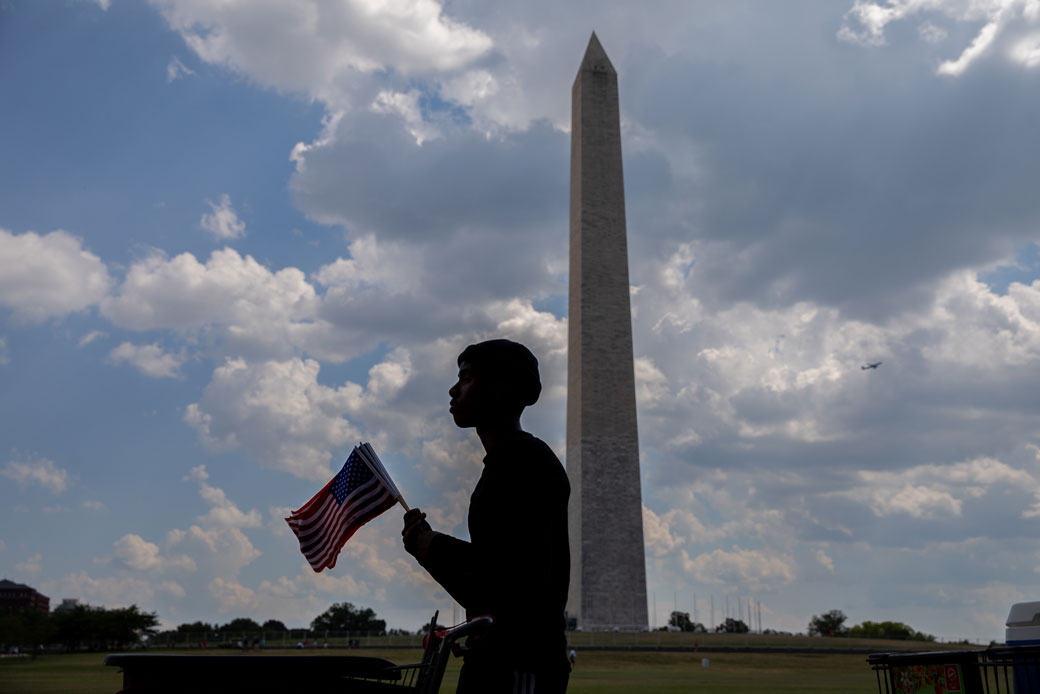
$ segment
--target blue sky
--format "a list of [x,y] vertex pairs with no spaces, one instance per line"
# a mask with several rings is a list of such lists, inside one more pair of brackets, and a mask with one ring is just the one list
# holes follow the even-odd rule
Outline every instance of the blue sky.
[[481,465],[476,437],[454,429],[445,410],[456,354],[468,343],[497,335],[525,341],[540,357],[547,390],[524,424],[562,453],[565,433],[567,219],[570,83],[593,28],[620,74],[649,588],[659,624],[675,604],[704,618],[710,601],[760,600],[763,626],[799,632],[813,614],[841,608],[852,622],[892,618],[946,638],[999,639],[1011,603],[1036,597],[1040,503],[1040,294],[1037,120],[1040,116],[1040,5],[1031,0],[733,3],[654,2],[646,11],[621,3],[595,5],[531,2],[515,7],[429,0],[79,2],[0,3],[0,415],[0,573],[51,596],[113,606],[135,602],[169,624],[247,616],[303,626],[335,600],[370,606],[392,626],[412,628],[451,602],[398,546],[399,518],[392,510],[355,536],[332,573],[313,575],[281,518],[321,487],[358,439],[373,441],[406,496],[445,531],[464,535],[466,502]]

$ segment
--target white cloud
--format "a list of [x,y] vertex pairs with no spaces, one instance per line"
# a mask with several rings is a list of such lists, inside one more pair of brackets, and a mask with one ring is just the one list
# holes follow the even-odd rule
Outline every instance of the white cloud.
[[108,357],[109,362],[115,364],[126,362],[132,365],[145,375],[155,378],[180,378],[179,369],[185,361],[184,355],[167,353],[156,343],[148,345],[135,345],[129,342],[124,342],[111,351]]
[[320,268],[314,276],[315,281],[331,290],[333,299],[341,296],[345,299],[352,293],[369,288],[394,296],[420,291],[426,279],[422,262],[422,250],[413,246],[393,241],[382,241],[374,234],[367,234],[354,239],[349,244],[350,259],[340,258]]
[[1016,41],[1009,49],[1009,56],[1012,60],[1030,69],[1040,66],[1040,33],[1032,33]]
[[918,518],[948,518],[961,515],[962,501],[953,497],[949,492],[918,485],[905,485],[889,494],[884,491],[874,492],[871,505],[875,513],[879,516],[902,514]]
[[[957,76],[962,74],[1001,41],[1010,44],[1006,53],[1011,60],[1029,68],[1040,64],[1034,53],[1036,42],[1026,38],[1019,38],[1019,32],[1010,29],[1035,24],[1040,17],[1035,0],[989,0],[985,2],[966,0],[889,0],[884,4],[870,0],[856,0],[847,14],[837,37],[844,40],[869,46],[880,46],[886,43],[885,30],[888,25],[922,13],[944,16],[952,21],[961,23],[982,21],[983,25],[957,58],[942,61],[936,70],[940,74]],[[926,22],[919,26],[919,36],[926,42],[936,44],[945,39],[949,31],[930,22]]]
[[314,360],[295,359],[252,363],[240,359],[230,360],[216,369],[199,402],[188,405],[184,420],[192,425],[206,445],[214,450],[244,449],[255,459],[270,467],[316,481],[327,481],[332,475],[329,465],[333,452],[362,437],[360,429],[345,416],[377,418],[384,406],[395,398],[410,377],[411,363],[407,351],[396,350],[370,369],[367,389],[350,382],[338,387],[329,387],[318,383],[319,363]]
[[154,602],[157,596],[164,595],[176,598],[183,598],[186,594],[185,590],[175,581],[164,579],[151,580],[129,575],[123,575],[101,578],[93,578],[84,571],[70,572],[60,579],[47,581],[41,584],[41,591],[49,595],[75,595],[83,601],[96,606],[102,606],[111,608],[124,607],[135,604],[145,609]]
[[230,500],[222,489],[210,485],[207,481],[209,476],[204,464],[192,468],[189,478],[198,482],[200,495],[211,507],[209,512],[197,519],[203,526],[223,528],[254,528],[262,526],[262,519],[260,513],[253,508],[247,513],[242,511]]
[[194,560],[186,555],[166,556],[161,556],[157,545],[145,540],[140,536],[135,534],[126,534],[113,544],[115,558],[127,568],[144,571],[165,572],[177,570],[189,571],[195,571],[197,566]]
[[327,480],[331,475],[329,464],[331,451],[359,437],[359,431],[340,415],[356,409],[360,403],[361,387],[350,383],[337,388],[329,388],[316,382],[319,368],[317,361],[296,359],[281,362],[271,361],[254,364],[239,359],[230,360],[215,370],[211,381],[206,387],[201,401],[188,406],[184,418],[197,432],[206,445],[213,450],[228,450],[244,446],[252,457],[271,467],[284,470],[297,476],[315,480]]
[[6,342],[6,338],[0,336],[0,365],[5,365],[10,363],[10,359]]
[[195,74],[194,71],[189,68],[175,55],[168,63],[166,69],[167,83],[171,83],[177,79],[189,76]]
[[39,574],[42,570],[42,554],[38,553],[24,560],[15,564],[15,570],[20,573],[34,575]]
[[835,565],[833,559],[827,554],[825,550],[821,548],[817,548],[814,553],[815,560],[830,573],[835,573]]
[[[866,485],[841,493],[851,500],[867,503],[878,517],[901,515],[922,519],[953,518],[962,515],[965,500],[983,496],[992,489],[1001,487],[1012,488],[1035,494],[1040,500],[1040,483],[1029,473],[991,458],[979,458],[974,460],[944,465],[920,465],[899,472],[877,471],[859,471],[858,476]],[[1030,517],[1031,511],[1022,511],[1023,517]]]
[[922,40],[931,44],[936,44],[941,42],[948,37],[948,33],[946,29],[935,25],[929,22],[925,22],[918,26],[918,33]]
[[211,209],[211,213],[204,213],[200,219],[200,226],[213,235],[217,241],[227,241],[245,236],[245,222],[241,221],[231,204],[230,195],[223,193],[218,203],[207,201]]
[[255,608],[255,591],[237,582],[218,577],[212,580],[208,587],[211,596],[217,601],[219,613],[223,614],[231,612],[252,612]]
[[668,522],[668,516],[676,512],[676,510],[670,511],[663,516],[659,516],[643,505],[643,526],[644,540],[647,552],[654,556],[671,556],[686,543],[686,538],[675,533]]
[[107,336],[106,332],[98,330],[92,330],[82,337],[78,342],[78,346],[81,348],[99,339]]
[[225,341],[228,349],[241,353],[285,356],[293,352],[293,334],[301,322],[313,318],[317,303],[315,292],[300,270],[290,267],[273,273],[248,256],[242,257],[232,249],[215,250],[205,264],[200,264],[192,254],[184,253],[171,259],[155,254],[131,266],[117,293],[102,303],[102,313],[120,327],[136,330],[169,329],[192,335],[212,335]]
[[747,550],[735,546],[729,551],[717,549],[690,559],[684,549],[682,553],[683,568],[700,582],[711,585],[740,586],[755,591],[774,590],[795,580],[794,560],[769,555],[757,550]]
[[425,141],[435,139],[441,136],[440,130],[425,119],[420,106],[420,94],[417,90],[413,89],[406,92],[397,92],[386,89],[378,93],[371,107],[376,113],[388,113],[398,115],[405,123],[409,133],[415,138],[416,144],[421,146]]
[[235,576],[244,567],[251,563],[262,554],[238,527],[217,527],[204,529],[198,525],[193,525],[188,528],[185,541],[198,550],[204,550],[201,556],[205,558],[211,572],[221,576]]
[[84,510],[93,511],[102,511],[107,510],[107,506],[103,502],[96,500],[85,500],[81,502],[81,506]]
[[107,269],[97,256],[83,249],[80,239],[59,230],[40,236],[33,232],[26,232],[18,236],[0,228],[0,305],[12,309],[17,318],[29,321],[40,321],[85,309],[99,302],[108,292],[111,282]]
[[163,16],[202,60],[244,73],[260,84],[293,93],[304,93],[338,108],[351,102],[350,86],[354,75],[388,70],[404,75],[420,75],[461,69],[487,53],[493,44],[487,35],[445,15],[442,6],[433,0],[394,0],[390,2],[307,0],[282,0],[258,5],[244,0],[236,0],[215,5],[181,0],[154,0]]
[[69,479],[69,473],[64,469],[60,468],[51,460],[44,458],[40,458],[26,462],[9,461],[0,473],[21,485],[38,484],[54,493],[60,493],[66,489]]

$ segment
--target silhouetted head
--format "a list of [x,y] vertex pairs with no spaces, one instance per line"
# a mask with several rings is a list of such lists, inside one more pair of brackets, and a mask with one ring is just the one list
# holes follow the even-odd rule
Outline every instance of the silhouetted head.
[[495,339],[468,346],[458,357],[459,381],[448,391],[451,398],[451,412],[457,425],[461,427],[479,426],[494,420],[519,417],[525,407],[532,405],[538,400],[541,389],[537,360],[528,348],[519,343],[504,339]]

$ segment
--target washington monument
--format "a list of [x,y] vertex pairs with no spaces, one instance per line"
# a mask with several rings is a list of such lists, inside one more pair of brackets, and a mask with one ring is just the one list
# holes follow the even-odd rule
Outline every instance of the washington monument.
[[571,565],[568,612],[584,630],[605,628],[640,629],[648,626],[638,444],[617,74],[597,38],[593,33],[572,88],[569,328],[566,466],[572,490],[569,514]]

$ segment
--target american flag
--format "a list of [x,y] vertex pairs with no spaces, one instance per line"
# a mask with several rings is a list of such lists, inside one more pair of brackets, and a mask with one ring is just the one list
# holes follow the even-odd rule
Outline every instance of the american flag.
[[383,469],[378,476],[362,457],[363,453],[357,446],[351,453],[339,473],[308,502],[285,519],[300,542],[300,549],[315,572],[334,567],[340,550],[346,542],[360,527],[397,503],[400,496]]

